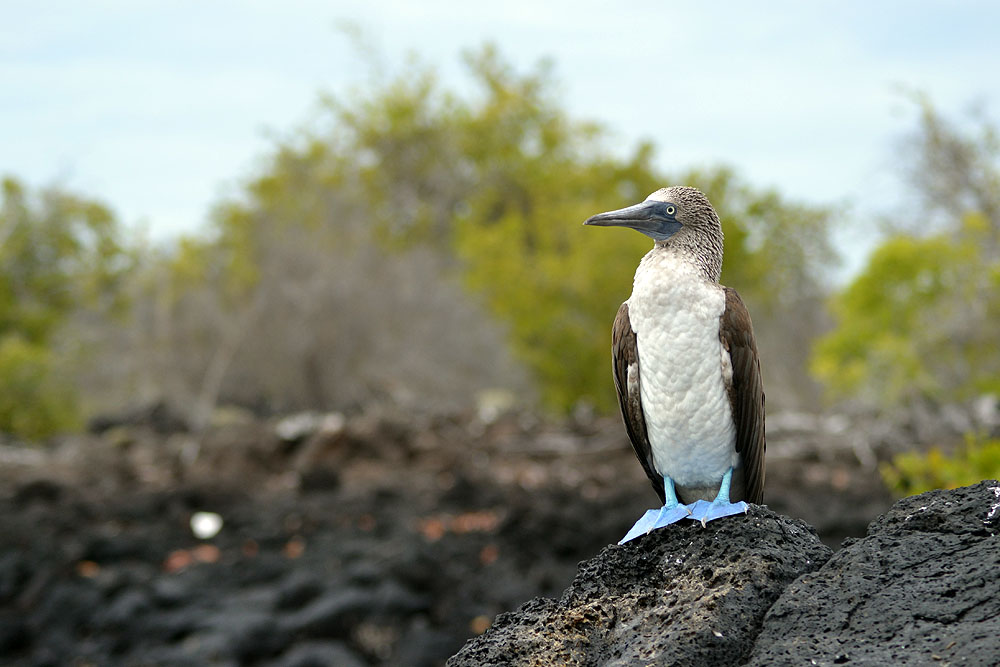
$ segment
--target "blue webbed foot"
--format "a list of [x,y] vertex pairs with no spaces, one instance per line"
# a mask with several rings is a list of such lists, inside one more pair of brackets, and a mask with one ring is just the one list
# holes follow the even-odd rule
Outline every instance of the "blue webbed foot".
[[665,506],[658,509],[647,510],[620,541],[619,545],[623,544],[642,535],[647,534],[653,530],[675,523],[689,516],[691,511],[687,505],[676,504],[672,507]]
[[729,499],[729,495],[733,471],[731,467],[723,477],[717,497],[711,502],[699,500],[692,504],[689,519],[700,521],[704,527],[708,521],[724,517],[747,512],[748,506],[743,500],[732,504]]
[[748,506],[745,502],[729,503],[728,499],[721,501],[717,499],[711,502],[703,500],[699,500],[691,505],[691,512],[688,518],[701,522],[704,527],[707,522],[715,519],[747,512]]
[[675,523],[689,516],[691,512],[689,506],[679,504],[676,495],[673,480],[669,477],[664,477],[664,490],[665,504],[661,508],[647,510],[633,526],[618,544],[623,544],[642,535],[647,534],[653,530]]

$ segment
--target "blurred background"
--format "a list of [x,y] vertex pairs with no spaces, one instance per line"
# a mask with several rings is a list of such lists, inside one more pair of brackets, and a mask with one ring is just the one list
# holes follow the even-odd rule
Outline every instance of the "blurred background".
[[497,615],[536,595],[559,595],[582,560],[617,539],[655,499],[624,437],[610,373],[610,326],[649,240],[637,233],[583,229],[587,216],[640,201],[661,186],[687,183],[705,191],[722,217],[726,239],[723,282],[740,292],[753,315],[768,398],[768,505],[813,524],[830,547],[859,534],[895,497],[997,477],[1000,469],[1000,263],[999,8],[984,2],[774,3],[766,12],[738,3],[631,3],[624,10],[595,4],[510,2],[487,8],[437,2],[129,3],[6,3],[0,33],[0,654],[18,664],[439,664]]

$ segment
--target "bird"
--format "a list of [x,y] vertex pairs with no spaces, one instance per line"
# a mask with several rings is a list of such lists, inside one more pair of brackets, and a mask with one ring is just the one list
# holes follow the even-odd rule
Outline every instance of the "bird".
[[763,503],[765,440],[765,400],[758,353],[749,311],[735,289],[719,285],[723,256],[723,231],[719,217],[706,195],[694,187],[676,186],[657,189],[641,203],[591,216],[584,225],[629,228],[645,234],[655,242],[636,270],[631,294],[618,310],[612,333],[613,376],[626,431],[637,457],[663,506],[646,512],[618,544],[687,518],[703,523],[748,511],[748,503]]

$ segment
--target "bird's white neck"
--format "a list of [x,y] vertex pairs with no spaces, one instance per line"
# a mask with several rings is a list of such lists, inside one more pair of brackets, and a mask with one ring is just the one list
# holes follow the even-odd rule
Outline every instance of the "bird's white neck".
[[723,249],[721,235],[717,238],[701,234],[695,234],[683,229],[665,241],[654,243],[653,252],[662,253],[673,258],[678,262],[687,262],[693,264],[705,279],[718,284],[721,274]]

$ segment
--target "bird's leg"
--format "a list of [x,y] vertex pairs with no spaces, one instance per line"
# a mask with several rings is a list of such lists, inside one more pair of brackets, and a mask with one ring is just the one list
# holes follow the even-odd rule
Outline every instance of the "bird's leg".
[[703,526],[709,521],[719,518],[747,512],[749,506],[743,501],[731,503],[729,497],[733,470],[731,467],[724,475],[716,498],[711,502],[699,500],[692,504],[689,518],[700,521]]
[[679,504],[676,494],[673,481],[669,476],[664,476],[664,490],[665,502],[662,508],[647,510],[622,539],[618,544],[622,544],[658,528],[675,523],[688,516],[692,512],[687,505]]

